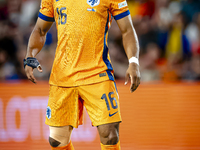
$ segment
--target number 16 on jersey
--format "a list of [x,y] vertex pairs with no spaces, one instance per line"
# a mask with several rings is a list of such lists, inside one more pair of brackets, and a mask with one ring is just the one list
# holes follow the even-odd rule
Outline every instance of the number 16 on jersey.
[[62,24],[60,25],[62,25],[66,24],[67,18],[67,14],[62,11],[66,10],[66,7],[61,7],[63,8],[58,9],[60,8],[57,8],[58,20],[58,25]]

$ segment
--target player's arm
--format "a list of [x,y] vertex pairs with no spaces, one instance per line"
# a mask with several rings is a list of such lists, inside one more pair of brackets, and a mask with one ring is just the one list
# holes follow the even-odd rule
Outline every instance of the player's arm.
[[131,81],[131,85],[130,89],[131,91],[132,92],[136,90],[140,83],[140,79],[139,64],[137,63],[137,59],[139,59],[139,44],[137,36],[133,26],[131,16],[129,15],[121,19],[117,20],[117,23],[122,33],[122,35],[123,45],[127,56],[129,60],[133,60],[133,62],[129,63],[129,67],[128,67],[125,78],[125,84],[127,84],[130,76]]
[[[27,52],[25,59],[26,61],[28,57],[33,58],[38,54],[44,45],[46,40],[46,34],[50,28],[53,22],[45,21],[39,18],[38,19],[34,28],[29,39],[28,45]],[[25,72],[29,80],[35,83],[37,82],[33,74],[33,68],[27,65],[25,67]],[[42,69],[40,65],[37,68],[39,72],[42,72]]]

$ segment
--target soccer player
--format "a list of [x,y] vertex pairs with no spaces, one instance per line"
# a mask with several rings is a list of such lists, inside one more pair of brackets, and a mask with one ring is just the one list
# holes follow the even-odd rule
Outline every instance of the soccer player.
[[138,59],[139,55],[139,46],[137,36],[133,27],[131,17],[125,0],[42,0],[38,19],[29,40],[27,52],[24,62],[25,71],[28,79],[35,83],[37,82],[33,74],[33,69],[36,68],[42,73],[42,68],[35,57],[41,50],[45,42],[45,36],[54,21],[56,23],[58,39],[56,52],[51,74],[49,83],[50,83],[49,99],[46,114],[46,124],[49,125],[50,131],[49,142],[51,146],[52,150],[72,150],[74,149],[70,138],[73,128],[77,128],[82,122],[83,106],[85,106],[93,125],[97,127],[100,138],[102,150],[120,150],[119,131],[119,124],[121,120],[118,95],[113,74],[113,70],[108,53],[107,40],[107,36],[108,30],[113,18],[115,19],[122,33],[123,43],[129,62],[129,66],[126,73],[125,82],[126,85],[130,77],[131,83],[130,91],[132,92],[136,90],[140,83],[140,76]]

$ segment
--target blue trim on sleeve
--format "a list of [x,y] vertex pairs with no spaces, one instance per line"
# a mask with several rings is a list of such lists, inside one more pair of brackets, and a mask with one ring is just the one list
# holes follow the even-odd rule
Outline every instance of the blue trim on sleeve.
[[54,22],[55,21],[54,18],[46,16],[39,12],[39,13],[38,17],[46,21]]
[[130,11],[128,10],[124,12],[115,16],[114,17],[115,20],[118,20],[127,16],[130,14]]

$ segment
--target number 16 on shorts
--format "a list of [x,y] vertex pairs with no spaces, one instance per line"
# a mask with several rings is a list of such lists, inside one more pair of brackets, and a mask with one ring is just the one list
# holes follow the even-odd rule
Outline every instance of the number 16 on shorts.
[[[107,106],[108,112],[112,106],[113,109],[117,109],[118,107],[117,101],[115,97],[113,96],[114,94],[114,92],[109,92],[109,94],[107,95],[104,93],[101,98],[103,101],[104,99]],[[116,113],[110,114],[109,112],[109,115],[110,117],[116,114],[118,111],[114,112]]]

